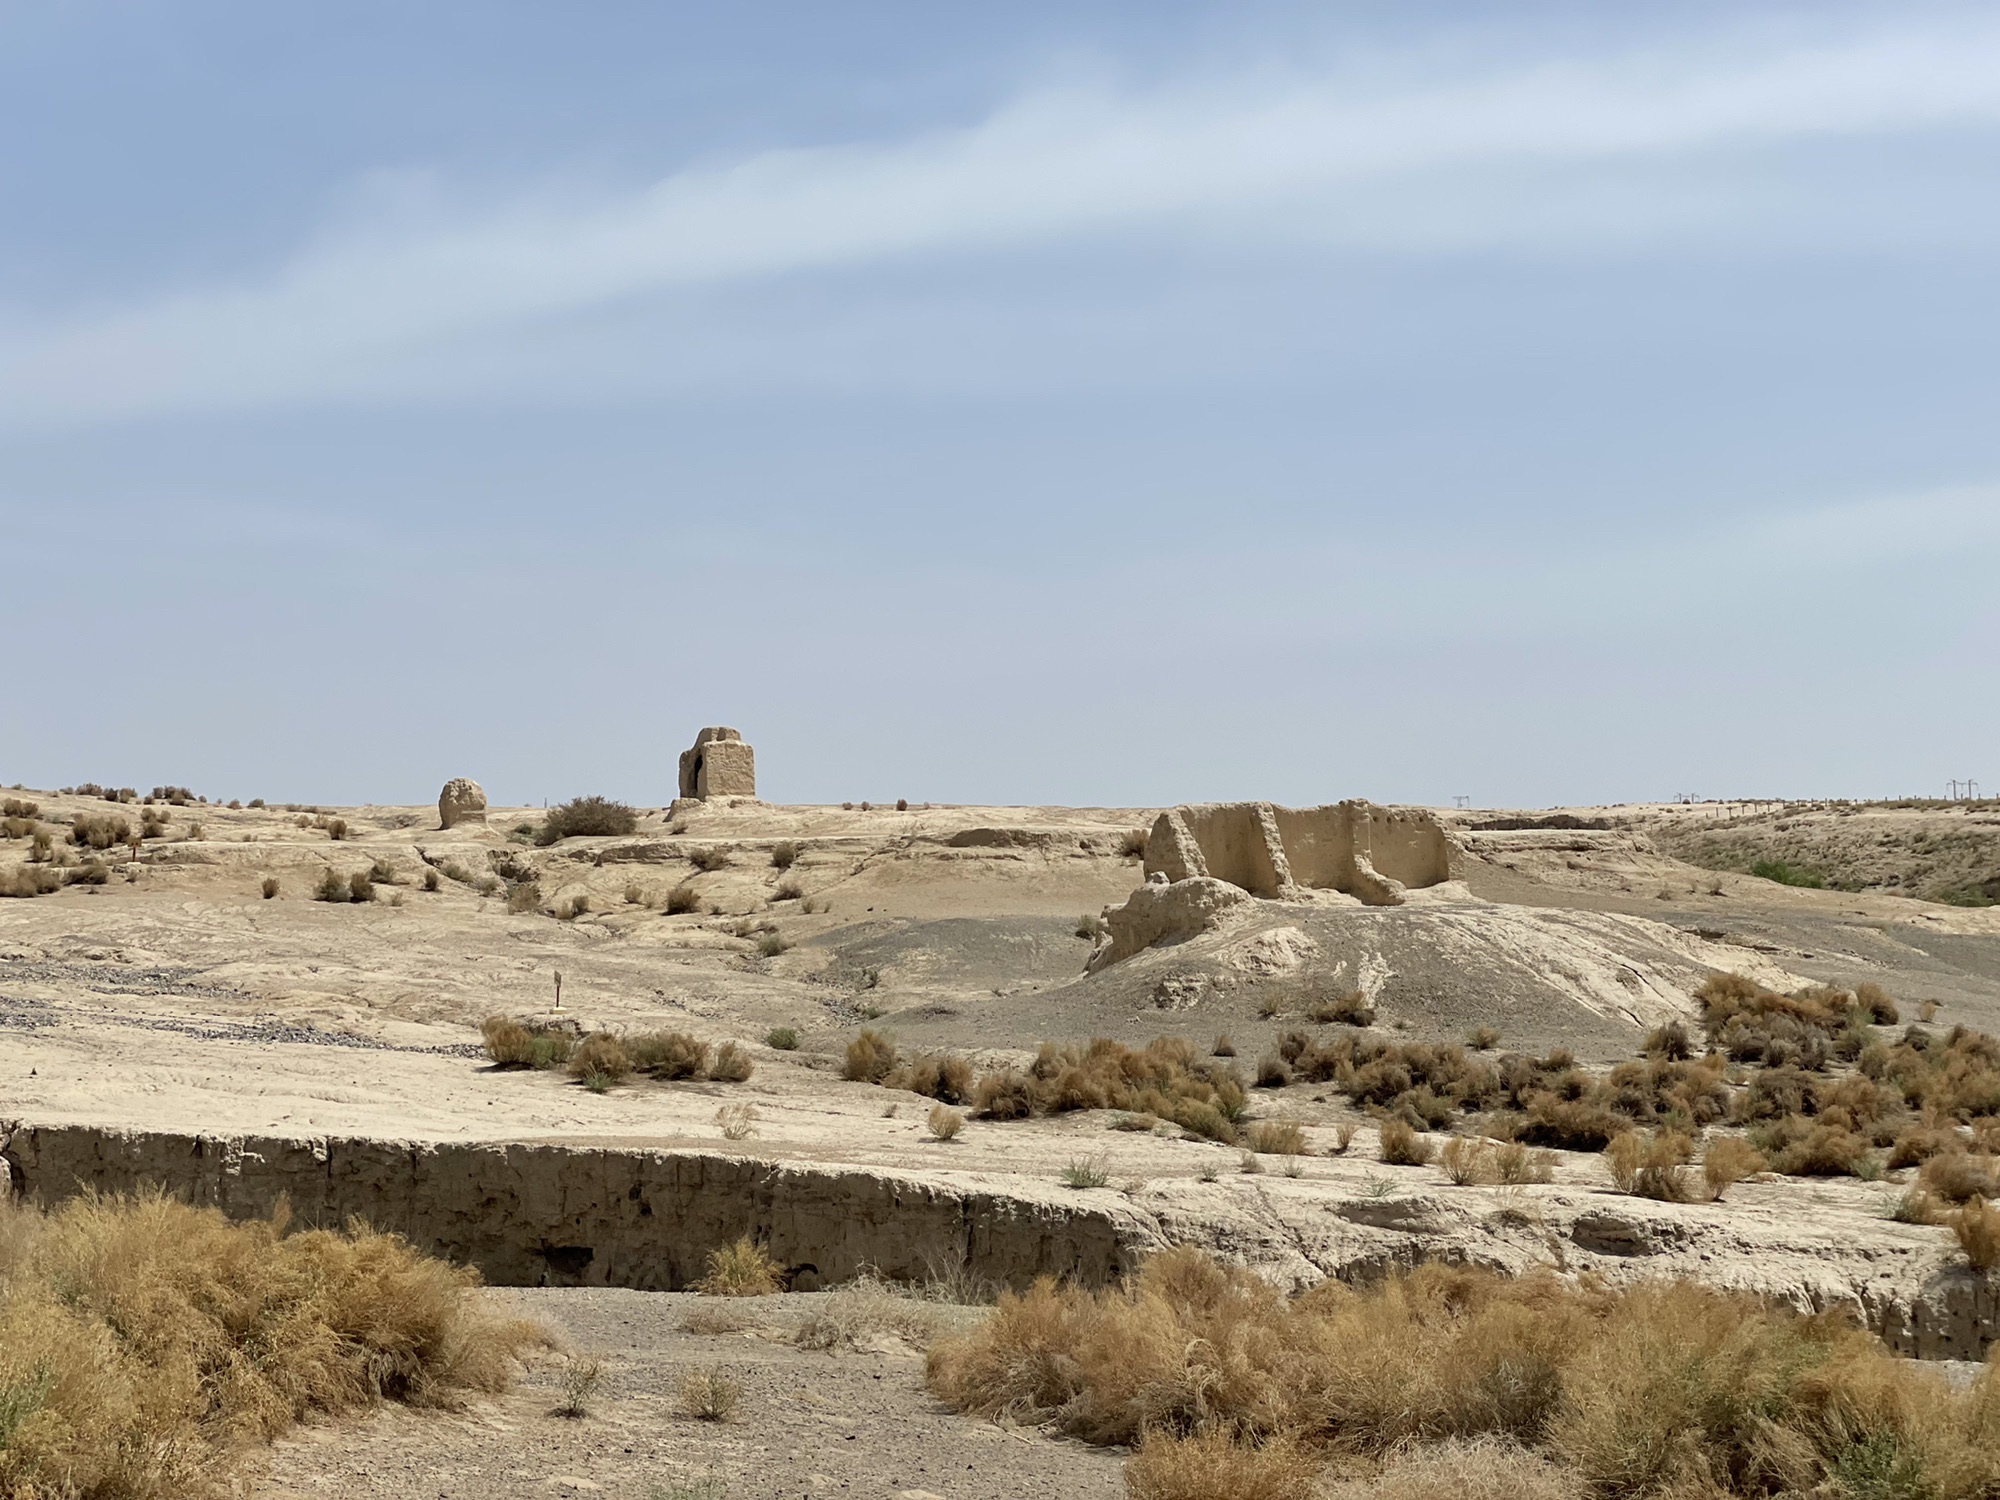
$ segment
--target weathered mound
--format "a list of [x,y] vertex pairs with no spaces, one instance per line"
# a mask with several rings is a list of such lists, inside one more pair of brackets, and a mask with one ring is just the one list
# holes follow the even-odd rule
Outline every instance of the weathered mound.
[[1546,1044],[1608,1051],[1629,1050],[1637,1035],[1667,1021],[1695,1018],[1689,991],[1720,969],[1754,972],[1759,981],[1788,987],[1806,982],[1734,945],[1713,941],[1666,923],[1623,914],[1496,905],[1462,898],[1387,908],[1322,907],[1246,901],[1225,922],[1113,963],[1093,962],[1089,975],[1050,999],[1091,997],[1097,1008],[1212,1012],[1213,1024],[1241,1025],[1245,1012],[1300,1018],[1329,996],[1356,993],[1388,1023],[1404,1026],[1423,1036],[1461,1037],[1476,1025],[1496,1025],[1512,1045]]
[[1170,883],[1202,875],[1224,880],[1260,897],[1285,899],[1309,890],[1330,890],[1350,895],[1369,905],[1399,905],[1406,889],[1432,886],[1457,878],[1457,847],[1433,814],[1419,809],[1386,809],[1356,798],[1335,804],[1297,810],[1262,802],[1185,805],[1160,814],[1149,834],[1145,859],[1146,875],[1163,874]]

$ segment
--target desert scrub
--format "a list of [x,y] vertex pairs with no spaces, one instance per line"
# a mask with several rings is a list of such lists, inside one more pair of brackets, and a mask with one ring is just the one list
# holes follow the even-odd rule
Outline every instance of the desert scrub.
[[599,796],[592,795],[574,798],[549,810],[540,826],[533,833],[534,842],[542,847],[552,845],[565,838],[583,836],[619,836],[632,834],[637,829],[638,819],[636,811],[628,805]]
[[941,1103],[933,1106],[926,1120],[926,1127],[930,1135],[939,1142],[947,1142],[955,1138],[963,1128],[965,1116]]
[[1063,1047],[1046,1041],[1028,1070],[1003,1069],[983,1075],[970,1093],[976,1112],[984,1118],[1006,1120],[1079,1111],[1109,1109],[1156,1116],[1202,1137],[1233,1144],[1246,1107],[1245,1092],[1231,1065],[1197,1057],[1196,1047],[1183,1039],[1162,1037],[1137,1050],[1105,1037]]
[[780,1290],[779,1267],[762,1246],[746,1234],[734,1242],[708,1253],[705,1276],[695,1284],[695,1291],[714,1296],[755,1296],[772,1294]]
[[797,844],[791,841],[781,841],[774,845],[771,854],[771,865],[780,872],[790,870],[797,860],[800,851]]
[[686,856],[690,864],[698,871],[704,873],[711,873],[726,867],[732,862],[726,849],[716,846],[703,846],[690,849]]
[[664,906],[665,912],[669,915],[682,915],[699,911],[700,899],[697,892],[689,885],[682,883],[669,890]]
[[484,1049],[491,1062],[502,1068],[549,1070],[566,1065],[576,1047],[576,1034],[568,1028],[519,1021],[500,1015],[487,1017],[481,1027]]
[[287,1234],[284,1221],[236,1223],[149,1191],[133,1197],[80,1197],[48,1215],[0,1202],[0,1493],[36,1500],[178,1500],[224,1493],[248,1444],[269,1440],[303,1419],[357,1410],[386,1399],[433,1407],[457,1406],[468,1392],[496,1393],[508,1386],[517,1353],[542,1339],[529,1325],[492,1318],[473,1295],[477,1275],[422,1256],[401,1239],[360,1228]]
[[800,1044],[800,1037],[796,1029],[789,1027],[776,1027],[766,1033],[765,1044],[775,1050],[787,1051],[796,1050]]
[[[1200,1470],[1223,1484],[1266,1454],[1300,1454],[1309,1470],[1325,1457],[1417,1463],[1453,1444],[1489,1442],[1542,1461],[1562,1483],[1527,1495],[1649,1496],[1697,1482],[1710,1497],[1817,1493],[1974,1500],[2000,1486],[2000,1377],[1991,1366],[1959,1393],[1939,1373],[1894,1357],[1874,1337],[1832,1318],[1800,1318],[1754,1299],[1681,1281],[1580,1288],[1544,1272],[1513,1278],[1434,1263],[1358,1290],[1330,1281],[1290,1300],[1250,1272],[1221,1266],[1192,1248],[1156,1255],[1126,1287],[1094,1293],[1044,1279],[1025,1294],[1006,1293],[985,1322],[932,1346],[925,1370],[930,1389],[949,1406],[982,1417],[1051,1425],[1093,1444],[1132,1444],[1183,1434],[1241,1450],[1236,1468],[1217,1461]],[[1852,1487],[1885,1446],[1898,1454],[1904,1482],[1894,1489]],[[1470,1490],[1388,1489],[1411,1500]]]
[[1394,1117],[1383,1120],[1378,1133],[1379,1157],[1385,1164],[1422,1166],[1429,1164],[1437,1155],[1438,1147],[1428,1136],[1421,1134],[1403,1120]]
[[770,958],[779,956],[790,949],[790,942],[780,933],[774,930],[761,933],[755,941],[755,947],[759,957]]

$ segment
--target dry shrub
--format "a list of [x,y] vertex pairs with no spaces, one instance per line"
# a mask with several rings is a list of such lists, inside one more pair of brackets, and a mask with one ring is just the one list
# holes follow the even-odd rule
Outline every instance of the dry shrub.
[[0,813],[9,818],[21,818],[32,819],[40,813],[39,803],[29,800],[9,797],[0,802]]
[[128,842],[132,825],[122,816],[80,814],[74,819],[69,837],[71,843],[78,847],[102,851]]
[[715,1121],[725,1139],[732,1141],[744,1140],[756,1133],[755,1128],[759,1113],[754,1105],[743,1103],[721,1106],[716,1112]]
[[1615,1138],[1604,1153],[1615,1184],[1622,1193],[1663,1201],[1684,1202],[1694,1197],[1687,1167],[1693,1156],[1693,1141],[1679,1132],[1661,1132],[1646,1138],[1633,1131]]
[[631,806],[592,794],[572,799],[549,810],[534,837],[538,845],[547,846],[572,836],[617,836],[632,834],[637,828],[637,814]]
[[772,899],[776,901],[802,900],[805,895],[805,888],[797,876],[785,875],[774,888]]
[[493,1063],[502,1068],[552,1069],[567,1064],[576,1046],[575,1032],[564,1027],[517,1021],[501,1015],[494,1015],[482,1022],[481,1029],[485,1052]]
[[905,1089],[950,1105],[964,1104],[971,1100],[974,1090],[972,1066],[968,1060],[954,1054],[926,1054],[908,1063],[897,1065],[881,1082],[890,1087]]
[[1918,1176],[1925,1190],[1937,1197],[1952,1203],[1965,1203],[1975,1199],[1989,1199],[2000,1196],[2000,1174],[1996,1174],[1996,1163],[1992,1157],[1977,1156],[1962,1150],[1952,1150],[1934,1157],[1925,1163]]
[[1485,1438],[1455,1439],[1405,1452],[1394,1458],[1371,1490],[1371,1500],[1582,1500],[1582,1489],[1574,1475],[1517,1443],[1506,1439]]
[[1473,1029],[1468,1036],[1468,1045],[1478,1051],[1488,1051],[1497,1046],[1501,1039],[1501,1034],[1497,1027],[1489,1025],[1482,1025]]
[[1532,1150],[1519,1142],[1501,1142],[1494,1147],[1493,1162],[1498,1183],[1511,1186],[1548,1183],[1553,1180],[1554,1154],[1547,1150]]
[[941,1103],[933,1106],[926,1120],[926,1127],[933,1138],[941,1142],[950,1141],[959,1134],[963,1127],[965,1116]]
[[842,1077],[852,1081],[882,1084],[897,1067],[898,1055],[895,1041],[887,1034],[866,1027],[846,1047]]
[[1857,1176],[1872,1159],[1869,1139],[1830,1119],[1815,1120],[1794,1113],[1751,1129],[1750,1142],[1767,1156],[1771,1169],[1788,1176]]
[[[1390,1470],[1452,1456],[1452,1442],[1504,1446],[1521,1489],[1432,1486],[1387,1492],[1417,1496],[1590,1494],[1605,1497],[1807,1494],[1976,1500],[2000,1485],[2000,1377],[1988,1370],[1964,1393],[1836,1317],[1803,1318],[1748,1297],[1686,1282],[1575,1286],[1545,1272],[1510,1280],[1477,1269],[1431,1264],[1358,1290],[1330,1282],[1289,1301],[1255,1276],[1182,1248],[1154,1258],[1124,1287],[1094,1293],[1044,1280],[1023,1295],[1008,1294],[980,1326],[934,1345],[926,1364],[929,1385],[948,1404],[979,1416],[1046,1423],[1096,1444],[1198,1436],[1208,1445],[1395,1460]],[[1860,1484],[1886,1444],[1906,1466],[1907,1484],[1888,1489]],[[1511,1453],[1517,1448],[1548,1462],[1550,1473]],[[1211,1483],[1228,1483],[1226,1463]]]
[[1302,1128],[1294,1122],[1260,1122],[1252,1127],[1247,1138],[1248,1149],[1254,1153],[1298,1156],[1310,1154]]
[[22,865],[0,872],[0,897],[17,898],[30,898],[54,893],[62,888],[64,882],[62,877],[55,869],[45,866]]
[[772,1294],[780,1289],[779,1268],[764,1249],[747,1234],[731,1244],[711,1251],[707,1259],[707,1274],[694,1285],[696,1291],[713,1296],[758,1296]]
[[543,1338],[529,1325],[491,1318],[472,1294],[478,1276],[419,1254],[401,1239],[352,1224],[347,1231],[286,1234],[284,1218],[240,1224],[148,1191],[131,1198],[85,1195],[47,1216],[0,1204],[0,1421],[0,1492],[20,1500],[172,1500],[221,1493],[244,1443],[268,1440],[307,1417],[353,1410],[386,1398],[424,1406],[455,1406],[466,1392],[504,1390],[517,1352]]
[[1420,1134],[1402,1119],[1390,1118],[1382,1122],[1379,1131],[1379,1159],[1385,1163],[1396,1165],[1428,1165],[1437,1155],[1437,1146],[1428,1136]]
[[1769,1164],[1762,1154],[1742,1139],[1734,1137],[1720,1137],[1711,1141],[1703,1152],[1702,1163],[1703,1175],[1711,1197],[1719,1201],[1728,1188],[1767,1169]]
[[794,1336],[795,1346],[811,1350],[864,1349],[885,1334],[919,1348],[927,1347],[954,1319],[938,1297],[925,1295],[925,1289],[902,1286],[866,1273],[829,1294],[800,1324]]
[[741,1384],[717,1367],[692,1369],[684,1378],[681,1390],[681,1406],[684,1414],[699,1420],[725,1422],[731,1419],[740,1400]]
[[1972,1269],[1984,1274],[2000,1263],[2000,1210],[1980,1199],[1966,1203],[1952,1214],[1948,1222],[1961,1249]]
[[506,902],[507,911],[514,914],[523,914],[537,910],[540,906],[541,896],[538,881],[526,880],[512,885],[509,889]]
[[633,1059],[622,1038],[608,1032],[596,1032],[584,1038],[569,1058],[567,1068],[569,1075],[589,1087],[600,1090],[624,1081],[634,1070]]
[[1124,832],[1120,837],[1117,851],[1120,857],[1129,858],[1143,858],[1148,842],[1148,832],[1143,829],[1132,829]]
[[1319,1024],[1343,1024],[1363,1027],[1373,1025],[1377,1013],[1361,989],[1348,989],[1313,998],[1307,1005],[1306,1012],[1311,1020]]
[[735,1083],[745,1082],[752,1076],[754,1065],[747,1051],[738,1043],[732,1040],[723,1043],[718,1047],[708,1070],[708,1076],[711,1081]]
[[799,850],[797,844],[791,841],[780,841],[774,845],[771,854],[771,865],[779,871],[789,871],[798,858]]
[[1008,1069],[984,1076],[972,1094],[979,1115],[1004,1120],[1103,1108],[1152,1115],[1208,1139],[1234,1144],[1237,1124],[1245,1110],[1245,1092],[1230,1066],[1198,1059],[1193,1045],[1181,1039],[1162,1037],[1137,1050],[1105,1037],[1063,1047],[1045,1041],[1029,1070]]
[[708,873],[724,868],[730,864],[729,854],[723,847],[705,846],[689,850],[686,856],[689,862],[697,871]]
[[1493,1142],[1454,1136],[1446,1142],[1440,1155],[1440,1168],[1452,1183],[1462,1186],[1499,1181],[1499,1170],[1496,1160],[1497,1149]]
[[1309,1500],[1317,1467],[1312,1458],[1285,1441],[1258,1447],[1239,1444],[1226,1433],[1212,1431],[1187,1437],[1158,1430],[1148,1432],[1124,1470],[1128,1500]]
[[637,1034],[625,1040],[625,1046],[634,1070],[661,1080],[699,1079],[708,1069],[710,1054],[708,1045],[689,1034],[669,1031]]
[[700,903],[699,897],[692,887],[684,883],[670,889],[665,900],[665,910],[668,915],[681,915],[698,911]]

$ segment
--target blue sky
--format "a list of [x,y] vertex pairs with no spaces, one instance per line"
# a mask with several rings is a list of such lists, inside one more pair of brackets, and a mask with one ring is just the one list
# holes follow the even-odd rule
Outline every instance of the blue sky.
[[484,5],[0,4],[0,489],[12,684],[0,725],[0,781],[182,783],[219,796],[415,802],[466,773],[498,800],[671,796],[675,755],[704,723],[743,728],[770,798],[1147,804],[1230,796],[1529,804],[1705,795],[1875,795],[2000,779],[2000,587],[2000,15],[1990,7],[1681,5]]

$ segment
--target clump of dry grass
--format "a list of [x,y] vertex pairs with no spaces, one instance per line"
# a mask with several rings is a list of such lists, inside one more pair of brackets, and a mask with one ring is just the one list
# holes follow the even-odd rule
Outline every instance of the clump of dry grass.
[[747,1234],[730,1244],[710,1252],[705,1276],[695,1283],[694,1290],[706,1295],[739,1297],[769,1295],[780,1290],[779,1267],[762,1246]]
[[732,1418],[741,1398],[741,1384],[718,1367],[706,1367],[690,1370],[684,1378],[681,1390],[681,1406],[684,1414],[699,1420],[727,1423]]
[[31,898],[55,893],[61,889],[65,882],[61,873],[45,865],[19,865],[0,872],[0,897],[15,898]]
[[774,845],[771,854],[771,865],[779,871],[789,871],[794,864],[800,852],[797,844],[792,841],[780,841]]
[[1256,1123],[1249,1132],[1246,1144],[1253,1153],[1299,1156],[1308,1154],[1308,1148],[1302,1128],[1297,1123],[1270,1121]]
[[533,837],[538,845],[547,846],[569,837],[629,835],[637,829],[637,812],[628,805],[595,795],[574,798],[549,810]]
[[730,857],[726,849],[715,846],[703,846],[689,850],[686,856],[689,862],[698,872],[709,873],[727,867],[730,863]]
[[1156,1429],[1147,1432],[1124,1471],[1128,1500],[1309,1500],[1317,1467],[1315,1461],[1290,1443],[1280,1442],[1257,1447],[1240,1444],[1227,1432],[1211,1431],[1187,1435]]
[[714,1118],[724,1138],[731,1141],[738,1141],[746,1139],[753,1135],[759,1114],[756,1106],[746,1103],[736,1103],[719,1107]]
[[1984,1274],[2000,1263],[2000,1211],[1985,1201],[1975,1199],[1964,1204],[1951,1215],[1948,1222],[1961,1249],[1972,1269]]
[[947,1142],[955,1138],[961,1131],[965,1122],[963,1115],[941,1103],[933,1106],[926,1120],[926,1127],[932,1137],[941,1142]]
[[1767,1159],[1747,1142],[1735,1137],[1720,1137],[1711,1141],[1703,1152],[1702,1163],[1703,1176],[1711,1197],[1719,1201],[1728,1188],[1768,1168]]
[[485,1051],[491,1061],[501,1068],[553,1069],[567,1064],[575,1050],[577,1038],[573,1029],[520,1021],[497,1014],[482,1022],[481,1029]]
[[[1432,1264],[1357,1290],[1330,1281],[1292,1300],[1252,1275],[1185,1248],[1154,1257],[1126,1287],[1093,1293],[1045,1280],[1024,1294],[1008,1294],[981,1325],[931,1348],[926,1379],[948,1405],[984,1417],[1050,1423],[1072,1436],[1104,1444],[1196,1439],[1212,1458],[1189,1488],[1145,1491],[1171,1497],[1232,1483],[1258,1453],[1389,1461],[1386,1493],[1416,1500],[1486,1494],[1504,1497],[1831,1494],[1974,1500],[2000,1484],[2000,1375],[1989,1369],[1962,1393],[1837,1318],[1802,1318],[1750,1298],[1685,1282],[1574,1286],[1549,1273],[1509,1280],[1480,1270]],[[1860,1485],[1886,1447],[1903,1466],[1904,1482],[1893,1489]],[[1473,1443],[1496,1450],[1477,1486],[1451,1487]],[[1171,1485],[1181,1464],[1141,1468],[1139,1483]],[[1306,1483],[1281,1469],[1273,1483]]]
[[670,889],[665,900],[665,910],[668,915],[682,915],[699,911],[700,899],[698,893],[689,885],[682,883]]
[[0,1203],[0,1492],[26,1500],[179,1500],[222,1492],[246,1443],[270,1439],[306,1417],[352,1410],[386,1398],[423,1406],[455,1406],[467,1391],[498,1392],[509,1383],[515,1355],[543,1337],[527,1324],[491,1318],[471,1295],[477,1276],[421,1255],[400,1239],[362,1228],[287,1234],[284,1220],[233,1224],[216,1211],[189,1207],[152,1190],[133,1197],[83,1196],[47,1216]]

